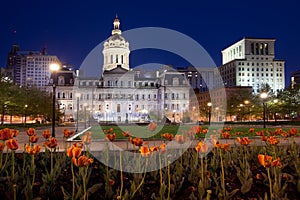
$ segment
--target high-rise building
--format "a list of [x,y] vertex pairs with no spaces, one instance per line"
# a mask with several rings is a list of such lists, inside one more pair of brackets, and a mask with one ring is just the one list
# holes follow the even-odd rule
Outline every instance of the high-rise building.
[[59,59],[54,55],[48,55],[45,48],[41,51],[22,51],[18,45],[13,45],[11,50],[8,55],[7,64],[7,68],[8,74],[13,81],[15,83],[21,86],[34,86],[42,90],[45,90],[47,85],[49,84],[50,78],[51,73],[49,67],[51,63],[60,63]]
[[214,88],[215,70],[214,68],[197,67],[191,66],[187,66],[189,67],[181,68],[177,68],[177,71],[185,74],[186,77],[192,89],[197,90],[200,92],[204,92],[209,90],[209,88]]
[[275,47],[275,39],[251,38],[243,38],[243,39],[226,48],[222,52],[222,65],[218,67],[221,75],[223,79],[224,86],[252,86],[253,90],[253,93],[257,93],[263,85],[267,84],[271,87],[272,91],[276,93],[281,90],[285,89],[285,61],[276,59],[274,45]]

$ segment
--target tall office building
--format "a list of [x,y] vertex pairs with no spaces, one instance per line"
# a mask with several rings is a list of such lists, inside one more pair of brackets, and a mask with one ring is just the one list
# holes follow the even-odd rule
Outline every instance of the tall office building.
[[275,93],[285,88],[285,60],[279,60],[275,58],[275,39],[251,38],[243,38],[243,39],[226,48],[222,52],[222,65],[218,67],[221,75],[223,79],[224,86],[252,86],[253,90],[253,93],[257,93],[263,85],[268,84]]
[[49,84],[51,72],[49,68],[51,63],[56,63],[60,64],[59,59],[54,55],[48,55],[45,48],[41,51],[22,51],[18,45],[13,45],[11,50],[8,55],[7,64],[7,68],[8,74],[13,81],[15,83],[21,86],[34,86],[42,90],[45,90],[47,85]]

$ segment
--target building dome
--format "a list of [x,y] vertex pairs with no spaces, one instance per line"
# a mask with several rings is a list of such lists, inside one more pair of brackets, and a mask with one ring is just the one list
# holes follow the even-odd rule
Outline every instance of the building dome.
[[112,29],[112,34],[104,43],[103,53],[104,59],[103,71],[107,70],[111,70],[119,66],[125,69],[129,70],[129,53],[130,53],[128,41],[122,36],[122,32],[120,29],[120,21],[117,16],[116,17],[113,23],[114,27],[113,31]]

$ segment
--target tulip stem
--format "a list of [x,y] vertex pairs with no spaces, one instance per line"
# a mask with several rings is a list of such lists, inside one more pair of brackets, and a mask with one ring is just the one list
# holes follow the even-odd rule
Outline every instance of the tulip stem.
[[32,179],[31,190],[32,190],[35,180],[35,168],[34,155],[32,155],[32,160],[31,161],[32,167],[31,165],[32,175],[33,176]]
[[267,171],[269,182],[270,194],[270,198],[271,200],[273,195],[272,192],[273,194],[272,189],[272,182],[270,173],[270,169],[268,166]]
[[144,175],[140,183],[136,189],[133,193],[131,197],[131,200],[133,198],[135,194],[140,188],[144,182],[144,181],[146,174],[148,162],[148,158],[146,158],[145,170]]
[[14,173],[15,170],[15,162],[14,164],[15,156],[15,152],[16,151],[12,150],[12,176],[13,186],[14,200],[16,200],[16,191],[15,176],[14,178],[15,172]]
[[121,181],[120,179],[121,183],[120,194],[119,196],[121,200],[122,199],[122,195],[123,185],[123,180],[122,165],[122,151],[120,151],[120,177]]
[[220,153],[220,160],[222,177],[221,184],[223,192],[223,196],[225,199],[226,194],[225,185],[225,180],[224,169],[223,162],[222,153],[222,149],[221,148],[219,149]]
[[72,179],[72,200],[74,199],[75,193],[75,181],[74,168],[72,160],[71,161],[71,165]]
[[170,188],[171,184],[171,180],[170,169],[170,164],[168,161],[168,195],[167,199],[169,200],[170,199],[170,195],[171,187]]
[[53,167],[53,156],[52,149],[50,149],[50,160],[51,164],[50,162],[51,166],[50,173],[52,177]]

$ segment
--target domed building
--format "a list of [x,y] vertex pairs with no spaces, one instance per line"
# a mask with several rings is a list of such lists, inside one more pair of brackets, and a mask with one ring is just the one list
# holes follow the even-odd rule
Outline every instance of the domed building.
[[104,59],[101,78],[88,78],[78,75],[74,83],[73,92],[73,117],[76,121],[85,122],[85,127],[92,122],[115,122],[119,123],[142,122],[146,122],[152,120],[158,121],[165,116],[173,118],[174,121],[180,122],[184,112],[189,109],[189,91],[190,87],[184,73],[180,73],[169,67],[163,66],[158,70],[151,70],[138,68],[130,68],[129,61],[129,53],[130,55],[129,43],[122,35],[120,27],[120,21],[117,16],[113,23],[112,35],[105,41],[102,52]]
[[114,28],[112,31],[112,36],[109,37],[104,43],[103,54],[104,58],[103,71],[106,70],[111,70],[119,66],[124,69],[130,70],[129,69],[129,56],[130,52],[129,48],[129,44],[121,34],[122,32],[120,29],[120,22],[117,16],[113,24],[114,24]]

